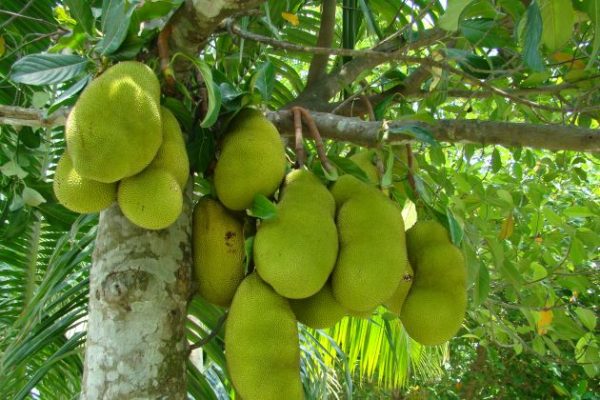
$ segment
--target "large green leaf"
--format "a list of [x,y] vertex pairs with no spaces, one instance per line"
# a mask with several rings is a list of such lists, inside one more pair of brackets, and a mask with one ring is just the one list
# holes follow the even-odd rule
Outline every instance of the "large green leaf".
[[74,78],[80,75],[88,69],[92,63],[86,58],[75,55],[49,54],[35,54],[23,57],[14,64],[11,70],[10,77],[12,81],[32,85],[44,85],[60,83]]

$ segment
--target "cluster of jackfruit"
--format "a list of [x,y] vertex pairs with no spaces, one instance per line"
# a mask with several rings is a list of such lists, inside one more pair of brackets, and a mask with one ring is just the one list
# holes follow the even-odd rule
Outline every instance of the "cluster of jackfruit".
[[117,201],[124,215],[134,224],[147,229],[163,229],[172,224],[181,214],[183,201],[182,191],[189,176],[189,164],[183,136],[176,118],[168,109],[160,105],[160,83],[150,68],[139,62],[128,61],[119,63],[109,68],[86,87],[68,117],[65,129],[67,148],[56,166],[53,187],[58,201],[70,210],[80,213],[92,213],[101,211]]
[[[444,228],[435,222],[419,222],[406,234],[400,207],[378,188],[379,172],[373,162],[376,152],[366,151],[351,158],[364,171],[370,182],[364,182],[351,175],[343,175],[328,189],[321,179],[305,168],[285,173],[286,165],[284,147],[274,126],[256,110],[243,110],[230,124],[224,135],[214,173],[215,198],[203,197],[196,205],[193,215],[193,256],[199,294],[210,302],[229,309],[225,331],[225,354],[232,383],[244,400],[304,399],[300,376],[300,357],[297,321],[316,329],[332,327],[345,316],[369,317],[380,304],[398,315],[414,339],[425,344],[436,344],[450,339],[460,326],[466,308],[465,266],[459,250],[452,245]],[[260,221],[256,227],[243,211],[251,207],[256,194],[274,197],[278,192],[275,217]],[[246,245],[245,234],[248,230],[254,238]]]

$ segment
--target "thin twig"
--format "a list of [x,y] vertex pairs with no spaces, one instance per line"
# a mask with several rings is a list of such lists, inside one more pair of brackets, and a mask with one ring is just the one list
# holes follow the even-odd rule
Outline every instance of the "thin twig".
[[317,152],[322,165],[324,169],[328,172],[333,172],[334,168],[326,155],[323,141],[316,124],[309,111],[301,107],[294,107],[301,112],[302,115],[311,135],[315,140]]
[[296,168],[301,168],[304,166],[306,158],[303,142],[302,121],[302,117],[301,110],[297,107],[293,107],[292,110],[294,120],[295,140],[296,164]]
[[212,331],[205,337],[196,343],[190,345],[189,347],[190,351],[204,346],[209,343],[212,339],[216,337],[221,330],[228,316],[228,312],[225,312],[219,319],[216,324]]

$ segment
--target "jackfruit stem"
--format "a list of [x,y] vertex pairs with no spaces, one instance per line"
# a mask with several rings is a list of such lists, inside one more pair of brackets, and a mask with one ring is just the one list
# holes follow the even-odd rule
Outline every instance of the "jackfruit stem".
[[302,115],[301,110],[297,107],[293,107],[292,110],[294,120],[295,136],[295,146],[296,160],[295,167],[298,169],[302,168],[305,164],[306,156],[304,149],[303,141],[302,122]]
[[222,328],[226,320],[228,315],[228,311],[226,311],[219,319],[210,333],[199,341],[189,346],[189,352],[196,349],[200,348],[207,344],[214,338],[218,335]]
[[161,31],[158,36],[157,41],[157,46],[159,55],[160,63],[160,67],[166,83],[165,91],[171,95],[175,93],[175,81],[173,68],[171,67],[170,62],[169,39],[171,35],[172,29],[172,25],[168,23]]
[[294,107],[295,109],[299,109],[302,114],[305,123],[309,129],[309,131],[314,139],[315,140],[317,152],[321,163],[324,169],[329,173],[333,173],[335,170],[331,163],[328,159],[325,151],[323,141],[316,124],[310,113],[307,109],[300,107]]

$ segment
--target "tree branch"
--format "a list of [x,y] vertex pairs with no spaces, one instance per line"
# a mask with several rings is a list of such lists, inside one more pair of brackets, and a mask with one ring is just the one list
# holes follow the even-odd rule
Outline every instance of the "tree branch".
[[[332,47],[335,30],[336,12],[336,0],[323,0],[321,22],[317,44],[318,47]],[[307,86],[311,86],[317,80],[326,74],[327,64],[329,59],[329,55],[314,55],[310,65],[307,80]]]
[[[414,141],[413,137],[407,134],[402,134],[407,128],[416,127],[429,131],[437,141],[456,143],[473,143],[487,145],[519,146],[555,150],[570,150],[590,152],[600,151],[600,130],[561,125],[548,125],[470,120],[438,120],[434,125],[419,121],[369,121],[319,112],[310,112],[319,131],[324,138],[350,142],[371,147],[375,146],[382,140],[388,143],[400,144]],[[47,117],[42,110],[0,105],[0,123],[16,126],[53,127],[64,125],[69,110],[62,109]],[[267,116],[284,136],[294,136],[294,125],[291,110],[267,112]]]
[[[560,125],[543,125],[472,120],[439,120],[433,125],[420,121],[382,121],[369,122],[354,118],[350,118],[326,113],[310,112],[319,130],[324,137],[341,141],[345,141],[371,147],[375,146],[382,140],[388,143],[399,144],[414,141],[414,137],[400,132],[414,126],[429,131],[435,139],[440,142],[471,143],[487,145],[519,146],[555,150],[570,150],[591,152],[600,151],[600,134],[599,130]],[[277,127],[281,134],[287,136],[293,134],[293,125],[290,111],[284,110],[276,112],[271,112],[266,115]]]
[[222,0],[218,1],[210,0],[185,0],[185,2],[173,16],[170,21],[172,27],[171,38],[171,48],[192,55],[196,55],[204,46],[213,32],[218,28],[220,23],[226,18],[236,13],[239,13],[253,8],[264,2],[264,0]]

